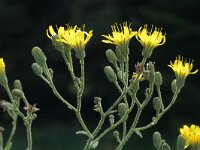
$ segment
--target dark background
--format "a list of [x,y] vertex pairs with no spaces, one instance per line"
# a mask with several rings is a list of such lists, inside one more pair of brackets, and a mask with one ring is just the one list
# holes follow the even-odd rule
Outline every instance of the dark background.
[[[114,46],[101,43],[101,35],[111,33],[110,25],[116,22],[120,23],[124,21],[132,22],[132,29],[136,30],[145,24],[152,25],[163,28],[167,35],[167,41],[164,45],[157,48],[151,57],[151,61],[155,61],[156,69],[162,73],[164,81],[162,91],[164,102],[168,104],[172,95],[171,90],[171,82],[174,77],[173,71],[167,66],[170,60],[174,60],[176,56],[180,54],[188,58],[194,59],[194,69],[199,68],[200,64],[199,56],[200,26],[199,18],[200,0],[168,0],[164,1],[158,0],[99,0],[76,0],[72,1],[66,0],[32,0],[28,1],[22,0],[0,0],[0,57],[4,57],[7,74],[11,88],[13,79],[20,79],[23,84],[25,94],[32,104],[37,103],[37,106],[41,109],[38,113],[38,117],[33,124],[33,128],[34,150],[61,150],[65,149],[74,150],[78,150],[82,148],[85,138],[79,135],[75,135],[75,132],[80,129],[74,114],[58,101],[47,85],[32,72],[31,67],[33,60],[31,54],[31,50],[34,46],[38,46],[42,48],[48,59],[49,67],[53,68],[55,73],[55,84],[64,97],[68,98],[71,103],[75,104],[75,96],[73,86],[69,75],[60,54],[52,47],[51,42],[46,35],[46,30],[49,25],[63,25],[69,23],[73,25],[79,25],[86,24],[86,32],[93,28],[94,34],[86,49],[86,88],[83,101],[83,115],[90,129],[95,127],[99,118],[97,113],[93,111],[93,97],[98,96],[102,97],[105,108],[111,105],[118,95],[117,91],[104,75],[103,69],[108,63],[105,57],[105,51],[109,48],[114,48]],[[125,149],[129,150],[133,149],[138,150],[153,149],[151,137],[154,131],[158,130],[173,148],[175,145],[175,140],[179,133],[179,129],[184,124],[200,124],[199,117],[199,113],[200,97],[199,90],[200,81],[199,74],[189,76],[185,86],[172,109],[163,117],[155,127],[143,132],[143,140],[135,136],[130,139]],[[131,72],[134,71],[134,64],[141,60],[141,45],[133,38],[130,44],[130,48],[131,54],[130,58]],[[14,142],[13,150],[18,150],[25,149],[26,145],[25,129],[21,120],[19,120],[19,127]],[[139,125],[143,125],[150,121],[154,113],[150,102],[148,107],[144,111]],[[108,150],[114,149],[115,143],[110,133],[105,140],[101,141],[99,149]],[[3,111],[1,109],[0,124],[6,128],[5,136],[7,136],[10,126],[10,120],[7,115],[3,115]],[[3,88],[0,88],[0,99],[8,99]],[[77,73],[79,68],[77,67]]]

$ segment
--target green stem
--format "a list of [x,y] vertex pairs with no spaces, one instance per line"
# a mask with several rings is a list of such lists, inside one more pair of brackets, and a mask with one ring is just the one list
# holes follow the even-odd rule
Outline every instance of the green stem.
[[84,74],[85,74],[84,71],[84,60],[83,56],[80,60],[81,70],[81,83],[80,90],[77,91],[77,105],[76,114],[79,121],[83,129],[87,132],[88,136],[91,136],[91,133],[85,124],[85,123],[81,115],[81,102],[84,89],[85,82],[84,79],[85,81],[84,77],[85,79]]
[[26,150],[32,150],[32,130],[31,132],[32,121],[28,122],[27,120],[25,123],[27,135],[28,147],[28,149]]
[[122,139],[124,139],[126,135],[127,126],[126,121],[126,119],[123,123],[123,132]]
[[8,84],[7,84],[5,88],[6,91],[14,107],[14,109],[21,118],[25,118],[26,117],[22,114],[17,106],[16,101],[14,100],[9,87]]
[[50,80],[49,85],[51,88],[56,97],[70,109],[76,112],[76,108],[73,106],[60,95],[57,90],[52,81],[51,82]]
[[0,150],[3,150],[3,136],[1,130],[0,133]]
[[154,87],[153,89],[154,83],[154,82],[153,80],[151,84],[150,82],[150,91],[148,95],[142,104],[141,107],[139,105],[138,108],[137,113],[133,122],[130,129],[127,134],[123,139],[121,143],[117,146],[116,150],[121,150],[126,143],[130,138],[135,131],[134,129],[135,129],[137,125],[143,109],[148,103],[151,98],[151,97],[153,93],[153,91]]
[[7,150],[9,150],[11,148],[12,140],[16,131],[17,123],[17,117],[18,119],[17,115],[15,119],[13,119],[12,123],[12,127],[9,137],[7,141],[4,149]]
[[147,125],[142,127],[137,128],[137,130],[138,130],[142,131],[147,129],[150,128],[155,125],[166,112],[172,107],[176,100],[178,95],[180,92],[180,91],[181,90],[177,89],[174,94],[172,99],[170,103],[157,117],[155,121],[153,121]]

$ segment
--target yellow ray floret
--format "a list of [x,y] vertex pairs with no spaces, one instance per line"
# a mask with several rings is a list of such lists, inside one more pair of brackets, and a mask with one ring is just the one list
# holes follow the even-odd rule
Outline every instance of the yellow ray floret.
[[166,42],[166,38],[165,34],[163,34],[159,28],[155,27],[152,26],[152,28],[149,32],[147,29],[147,25],[144,25],[144,27],[140,27],[136,35],[136,39],[140,42],[142,46],[146,49],[152,50],[156,47],[160,45],[162,45]]
[[189,128],[187,125],[184,125],[183,128],[180,128],[180,132],[182,136],[185,140],[186,142],[185,147],[186,149],[189,145],[193,145],[200,144],[200,127],[195,125],[191,125]]
[[3,58],[0,58],[0,73],[5,72],[5,64]]
[[69,25],[67,25],[66,28],[61,26],[58,29],[57,27],[58,33],[56,33],[52,26],[49,26],[49,29],[47,29],[47,36],[50,38],[52,38],[52,36],[58,36],[57,41],[58,42],[62,42],[67,44],[73,48],[73,49],[78,50],[84,50],[86,45],[92,36],[93,35],[93,31],[91,29],[88,34],[85,30],[84,32],[84,25],[82,30],[76,26],[73,27]]
[[111,26],[112,30],[112,35],[108,34],[109,35],[102,35],[105,39],[102,40],[102,42],[107,43],[113,44],[117,46],[123,46],[121,47],[128,46],[130,39],[137,33],[134,31],[132,31],[131,26],[130,28],[131,23],[128,27],[127,22],[122,23],[124,24],[119,24],[119,26],[116,22],[116,24]]
[[193,62],[189,62],[191,61],[187,62],[186,60],[184,61],[183,57],[179,56],[177,57],[173,64],[172,61],[170,61],[170,65],[168,65],[171,69],[172,67],[173,72],[174,71],[177,78],[184,78],[184,79],[190,74],[194,74],[198,72],[198,69],[192,72],[191,69],[192,71],[193,66]]

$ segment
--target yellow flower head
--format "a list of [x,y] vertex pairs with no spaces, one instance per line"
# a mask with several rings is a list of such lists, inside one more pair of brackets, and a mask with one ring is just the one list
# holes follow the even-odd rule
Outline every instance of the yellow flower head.
[[190,145],[195,146],[193,145],[200,144],[200,127],[195,125],[191,125],[189,128],[187,125],[184,125],[183,128],[180,128],[180,132],[182,136],[185,140],[186,141],[185,148],[186,148]]
[[193,62],[187,62],[187,60],[184,61],[183,59],[184,58],[179,55],[174,62],[173,64],[171,60],[170,63],[170,65],[168,65],[175,73],[177,78],[185,78],[190,74],[194,74],[198,72],[198,69],[192,72],[191,71],[193,67]]
[[103,39],[102,42],[107,43],[113,44],[120,47],[124,47],[123,48],[128,46],[129,44],[130,39],[137,33],[130,28],[131,23],[128,27],[127,22],[122,23],[124,24],[119,24],[119,26],[116,22],[116,24],[111,26],[112,30],[112,35],[108,34],[109,35],[101,35],[107,39]]
[[143,50],[143,55],[148,58],[149,57],[151,56],[153,49],[160,45],[162,45],[166,42],[166,38],[165,33],[163,36],[163,34],[159,28],[155,27],[152,26],[151,30],[149,32],[147,29],[147,25],[144,25],[144,27],[140,27],[136,35],[136,39],[140,42],[144,49]]
[[194,74],[198,72],[198,69],[192,72],[191,69],[192,71],[193,66],[193,62],[187,62],[187,60],[184,61],[183,59],[184,58],[179,55],[174,62],[173,64],[171,60],[170,62],[170,65],[168,65],[175,73],[177,81],[177,84],[181,85],[179,86],[181,89],[184,84],[184,82],[186,78],[189,74]]
[[76,26],[73,27],[69,25],[67,25],[66,28],[61,26],[58,29],[57,27],[58,33],[55,32],[52,26],[49,26],[49,29],[47,29],[47,36],[50,38],[55,35],[58,36],[57,42],[62,42],[67,44],[75,50],[84,50],[86,45],[92,36],[93,35],[93,31],[91,29],[88,34],[84,29],[85,26],[84,25],[82,30]]
[[5,72],[5,64],[3,58],[0,58],[0,73]]

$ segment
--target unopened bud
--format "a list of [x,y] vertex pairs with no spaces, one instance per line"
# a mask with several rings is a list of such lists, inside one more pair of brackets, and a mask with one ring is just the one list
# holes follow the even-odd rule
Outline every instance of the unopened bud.
[[22,88],[23,90],[22,85],[20,80],[15,80],[14,83],[14,89],[17,89],[22,90]]
[[110,66],[106,66],[104,69],[104,72],[107,77],[109,81],[115,83],[117,81],[117,77],[114,71]]
[[110,49],[109,48],[106,52],[106,56],[109,62],[113,64],[116,64],[117,60],[117,58],[114,52]]
[[154,99],[153,97],[153,105],[154,111],[155,109],[157,113],[159,113],[161,109],[161,104],[162,106],[161,101],[159,97],[155,97]]
[[162,150],[171,150],[170,146],[166,143],[165,142],[162,146]]
[[125,114],[127,110],[127,105],[124,103],[120,103],[118,106],[118,110],[120,118],[122,118]]
[[155,148],[159,150],[160,148],[161,150],[162,145],[162,141],[161,136],[159,132],[154,132],[153,137],[153,144],[155,147]]
[[177,88],[177,86],[176,81],[177,83],[176,79],[174,79],[171,84],[171,88],[173,93],[175,93],[175,92]]
[[156,72],[155,75],[155,85],[159,87],[160,86],[161,86],[163,81],[162,76],[160,72]]
[[185,140],[180,134],[177,139],[177,143],[176,147],[177,145],[177,150],[184,150],[185,148],[184,149],[185,145]]
[[149,78],[150,83],[151,82],[154,81],[155,77],[155,72],[154,63],[153,62],[149,62],[148,64],[147,62],[147,71],[148,69],[150,73]]
[[114,115],[109,115],[109,121],[111,126],[114,124],[115,120],[114,119]]
[[35,61],[39,66],[43,68],[45,66],[46,62],[47,59],[42,50],[38,47],[34,47],[32,50],[32,56],[33,56]]
[[23,91],[18,89],[13,89],[12,91],[12,95],[18,97],[22,98],[24,95]]
[[32,66],[31,66],[34,73],[39,76],[43,74],[43,70],[37,63],[33,63]]
[[114,131],[113,134],[113,135],[116,139],[119,138],[119,132],[118,131]]

